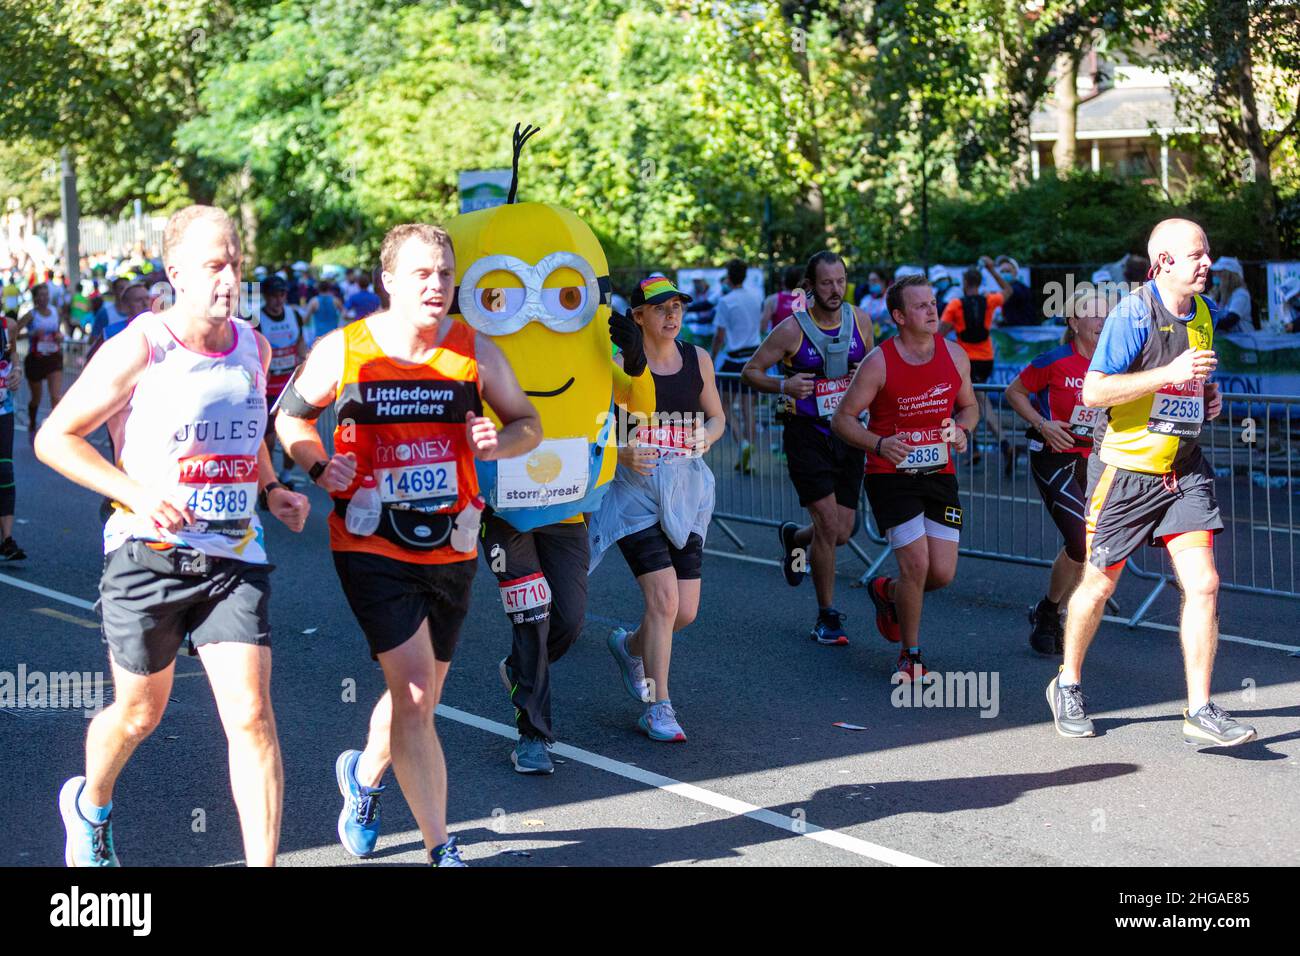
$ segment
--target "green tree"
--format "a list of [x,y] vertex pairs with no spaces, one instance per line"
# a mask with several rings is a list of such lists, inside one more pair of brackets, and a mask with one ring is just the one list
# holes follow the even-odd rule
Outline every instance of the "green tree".
[[1300,134],[1300,4],[1283,0],[1163,0],[1160,30],[1152,35],[1156,48],[1149,61],[1167,70],[1192,72],[1192,82],[1174,81],[1180,112],[1200,117],[1217,131],[1217,143],[1199,136],[1200,145],[1224,159],[1211,165],[1222,185],[1245,178],[1256,185],[1246,195],[1258,211],[1257,220],[1268,256],[1275,257],[1280,253],[1279,208],[1275,178],[1275,157],[1289,157],[1293,177],[1296,147]]

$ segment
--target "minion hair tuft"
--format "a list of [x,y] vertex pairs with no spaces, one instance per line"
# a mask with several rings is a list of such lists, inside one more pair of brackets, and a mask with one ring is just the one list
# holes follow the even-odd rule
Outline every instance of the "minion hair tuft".
[[513,141],[512,178],[506,204],[515,204],[517,195],[519,158],[523,147],[530,138],[540,131],[540,127],[534,127],[530,124],[522,128],[517,123],[514,128]]

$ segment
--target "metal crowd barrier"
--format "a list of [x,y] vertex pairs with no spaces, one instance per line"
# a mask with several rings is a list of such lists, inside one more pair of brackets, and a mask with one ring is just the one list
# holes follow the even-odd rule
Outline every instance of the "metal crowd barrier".
[[[1300,527],[1297,523],[1300,489],[1300,397],[1225,393],[1223,414],[1203,430],[1200,443],[1215,474],[1217,499],[1225,527],[1214,543],[1221,587],[1230,591],[1300,599]],[[981,459],[968,454],[959,459],[958,477],[964,517],[960,554],[1034,566],[1050,566],[1061,547],[1061,536],[1047,514],[1029,470],[1024,423],[1003,401],[1004,385],[982,384],[974,389],[988,396],[991,420],[982,418],[973,438]],[[775,527],[785,521],[808,521],[790,481],[782,448],[783,427],[777,415],[778,396],[743,390],[737,373],[718,373],[717,382],[728,420],[728,435],[711,450],[708,461],[716,477],[715,525],[742,551],[746,546],[731,524]],[[1129,562],[1127,572],[1151,583],[1151,589],[1128,618],[1129,625],[1139,624],[1164,589],[1177,581],[1164,548],[1142,548]],[[858,504],[859,526],[847,547],[866,567],[861,579],[872,577],[889,556],[887,541],[878,531],[862,494]],[[65,367],[69,384],[83,365],[87,342],[66,340]],[[741,472],[741,444],[747,403],[754,428],[748,471]],[[327,453],[333,454],[334,411],[332,405],[320,417],[317,424]],[[1010,469],[1002,440],[1015,452]]]
[[[1216,538],[1216,561],[1223,589],[1280,597],[1300,598],[1300,528],[1296,523],[1300,475],[1300,403],[1297,397],[1226,393],[1223,413],[1202,432],[1200,443],[1216,476],[1216,493],[1226,529]],[[965,515],[960,554],[1027,565],[1050,566],[1061,548],[1061,536],[1048,515],[1029,470],[1024,423],[1002,399],[1005,385],[975,385],[975,390],[988,396],[990,419],[982,419],[973,436],[979,459],[968,453],[958,461],[958,480]],[[739,548],[745,548],[729,523],[775,526],[786,520],[806,523],[807,513],[798,503],[781,450],[782,427],[775,414],[777,397],[741,389],[738,374],[717,374],[717,381],[728,419],[728,436],[711,450],[709,460],[717,481],[715,523]],[[1165,549],[1144,548],[1128,562],[1130,574],[1153,585],[1127,621],[1138,625],[1161,592],[1175,580]],[[868,566],[862,580],[872,576],[889,555],[862,496],[858,505],[862,535],[856,534],[849,547]],[[749,473],[742,473],[740,447],[746,402],[755,423]]]

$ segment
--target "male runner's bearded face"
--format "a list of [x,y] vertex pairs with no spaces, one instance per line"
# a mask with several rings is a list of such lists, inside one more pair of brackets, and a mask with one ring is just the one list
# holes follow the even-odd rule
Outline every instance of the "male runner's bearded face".
[[819,309],[829,312],[839,311],[846,289],[846,272],[843,262],[832,262],[830,263],[818,263],[816,267],[816,276],[812,290],[814,300]]
[[222,320],[233,317],[239,304],[239,290],[241,270],[241,253],[239,241],[232,228],[208,219],[197,219],[188,226],[168,265],[168,275],[175,292],[176,307],[191,314]]
[[421,329],[434,328],[447,314],[451,304],[455,281],[455,260],[451,249],[441,244],[431,245],[414,235],[401,246],[395,258],[393,272],[382,272],[383,283],[390,296],[390,311],[403,317]]

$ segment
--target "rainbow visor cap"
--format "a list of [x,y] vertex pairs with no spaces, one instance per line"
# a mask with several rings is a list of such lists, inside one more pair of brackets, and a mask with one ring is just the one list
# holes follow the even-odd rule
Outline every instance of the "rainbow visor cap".
[[691,297],[677,289],[667,277],[661,274],[653,274],[639,282],[637,286],[632,291],[630,299],[630,307],[634,309],[644,305],[658,304],[679,297],[685,305],[692,301]]

